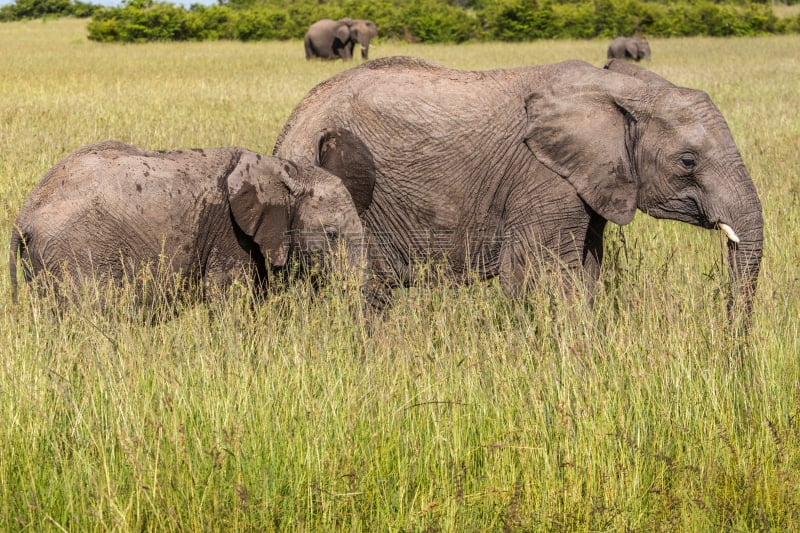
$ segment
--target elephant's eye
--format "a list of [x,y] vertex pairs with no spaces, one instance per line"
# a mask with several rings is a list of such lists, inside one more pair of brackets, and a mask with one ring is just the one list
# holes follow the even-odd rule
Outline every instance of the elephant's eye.
[[338,239],[339,235],[338,231],[334,228],[326,228],[325,231],[325,235],[327,240],[330,241],[335,241]]
[[694,170],[697,164],[696,158],[693,154],[689,153],[685,153],[680,156],[680,161],[682,166],[689,171]]

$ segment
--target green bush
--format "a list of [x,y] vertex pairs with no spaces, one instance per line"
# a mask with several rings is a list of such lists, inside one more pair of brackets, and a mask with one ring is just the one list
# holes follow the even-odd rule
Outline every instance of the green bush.
[[229,9],[218,6],[212,6],[201,11],[195,10],[190,10],[187,14],[186,30],[191,40],[208,40],[231,39],[229,35],[232,27],[237,27],[237,23],[235,19],[235,13]]
[[794,17],[785,20],[785,27],[784,31],[791,33],[800,33],[800,13]]
[[88,33],[89,39],[100,41],[142,42],[153,41],[186,40],[196,38],[192,33],[186,10],[171,4],[158,2],[145,7],[131,4],[121,8],[111,8],[98,11],[88,26]]
[[289,13],[285,10],[275,9],[255,9],[237,12],[234,18],[235,23],[227,37],[245,41],[270,40],[282,40],[291,37]]
[[592,3],[581,3],[579,4],[554,4],[552,7],[554,17],[553,26],[553,30],[554,36],[567,35],[579,39],[596,37],[597,33],[597,28],[599,23],[596,11]]
[[435,0],[419,0],[421,1],[408,3],[398,11],[399,20],[403,21],[406,30],[413,40],[430,43],[461,42],[474,38],[477,34],[478,22],[476,18],[463,9],[439,2]]
[[664,8],[663,4],[633,0],[595,0],[593,4],[595,8],[595,35],[610,38],[620,35],[631,35],[637,32],[652,34],[647,28],[663,13]]
[[520,41],[554,37],[553,30],[555,26],[554,14],[549,3],[540,4],[535,0],[502,0],[484,9],[484,25],[490,38],[505,41]]
[[732,5],[716,4],[708,2],[700,2],[693,4],[684,3],[667,6],[662,14],[656,17],[645,31],[650,35],[667,36],[692,36],[697,35],[720,36],[735,36],[754,35],[779,32],[783,29],[769,6],[751,4],[744,8]]
[[[188,9],[161,2],[146,4],[144,0],[134,0],[123,7],[98,10],[89,26],[89,39],[101,41],[118,41],[235,39],[246,41],[300,39],[313,22],[322,18],[367,18],[376,22],[381,38],[433,43],[485,40],[517,41],[566,38],[581,39],[633,34],[637,32],[649,36],[738,36],[797,31],[800,24],[796,19],[779,20],[769,5],[754,3],[674,2],[627,0],[586,0],[575,2],[563,2],[556,0],[480,0],[469,2],[438,0],[385,0],[374,2],[351,0],[321,4],[281,0],[261,1],[239,0],[223,6],[194,5]],[[32,2],[65,2],[69,0],[25,0]]]

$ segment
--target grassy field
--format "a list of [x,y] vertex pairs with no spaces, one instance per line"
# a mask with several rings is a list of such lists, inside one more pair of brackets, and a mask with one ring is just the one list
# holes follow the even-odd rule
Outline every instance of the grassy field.
[[[308,300],[301,285],[255,306],[245,294],[220,304],[186,306],[175,319],[147,325],[130,319],[124,304],[114,316],[78,310],[56,320],[36,310],[24,290],[20,304],[13,306],[5,253],[0,267],[0,531],[216,530],[279,531],[734,531],[800,530],[800,150],[799,100],[800,36],[735,39],[653,39],[650,68],[676,83],[706,90],[727,118],[764,203],[766,248],[752,331],[747,342],[728,335],[725,317],[725,254],[722,234],[638,215],[629,227],[609,227],[603,283],[594,311],[551,307],[535,294],[528,308],[505,301],[496,283],[402,291],[386,319],[370,328],[350,314],[353,298],[335,282],[320,299]],[[288,112],[314,84],[352,65],[304,61],[301,43],[190,43],[126,46],[89,43],[82,21],[0,23],[0,235],[7,235],[24,199],[49,166],[82,144],[112,137],[152,149],[241,145],[268,154]],[[605,41],[435,46],[377,43],[372,56],[418,55],[463,69],[523,65],[577,58],[602,65]]]

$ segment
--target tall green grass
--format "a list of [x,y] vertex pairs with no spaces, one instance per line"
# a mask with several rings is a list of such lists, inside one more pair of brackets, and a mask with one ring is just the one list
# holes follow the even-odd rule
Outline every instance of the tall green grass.
[[[602,287],[593,310],[549,299],[546,289],[523,305],[506,300],[496,283],[399,290],[395,304],[381,322],[367,324],[357,318],[348,284],[334,280],[316,299],[302,283],[257,303],[239,286],[224,301],[180,305],[174,318],[153,323],[139,319],[123,293],[115,313],[100,314],[87,307],[56,317],[23,294],[14,306],[7,274],[0,277],[0,530],[127,531],[131,530],[382,531],[795,530],[800,528],[800,281],[798,273],[800,242],[800,116],[796,111],[800,37],[653,40],[651,68],[676,83],[707,90],[727,118],[762,198],[765,217],[765,257],[751,335],[746,342],[728,335],[725,314],[726,267],[721,235],[640,215],[627,228],[609,227]],[[350,65],[304,61],[301,43],[193,43],[123,46],[88,43],[83,21],[0,23],[0,226],[6,236],[25,197],[52,163],[84,143],[112,137],[152,149],[241,145],[268,154],[285,117],[310,87]],[[560,42],[432,46],[379,43],[372,55],[416,54],[460,68],[489,68],[578,58],[602,65],[607,42]]]

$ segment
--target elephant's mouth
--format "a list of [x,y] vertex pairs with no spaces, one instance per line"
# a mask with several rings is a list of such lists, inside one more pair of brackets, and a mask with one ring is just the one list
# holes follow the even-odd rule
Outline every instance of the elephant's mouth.
[[326,260],[323,253],[319,252],[295,250],[289,257],[285,266],[285,269],[295,276],[306,277],[316,275],[323,271],[325,267]]
[[711,221],[708,217],[704,215],[697,199],[691,194],[683,194],[678,196],[674,196],[654,203],[648,202],[640,202],[639,209],[650,216],[659,219],[665,219],[674,220],[702,227],[706,229],[713,229],[717,223]]
[[708,218],[703,218],[697,225],[705,229],[722,231],[731,243],[737,244],[741,241],[731,224],[724,222],[719,217],[715,222],[711,222]]
[[286,262],[281,269],[283,276],[288,280],[303,280],[308,283],[311,288],[314,292],[318,291],[323,285],[325,279],[324,272],[326,268],[324,255],[318,252],[301,252],[296,250],[290,254]]
[[697,199],[691,196],[671,199],[660,206],[650,206],[642,211],[655,218],[672,219],[701,227],[705,229],[723,231],[729,240],[734,243],[739,243],[740,239],[733,227],[732,221],[725,222],[721,217],[706,215],[701,208]]
[[729,242],[735,244],[740,243],[740,239],[736,232],[730,224],[726,223],[719,219],[715,222],[712,222],[707,219],[703,219],[698,225],[705,229],[722,231],[726,236]]

